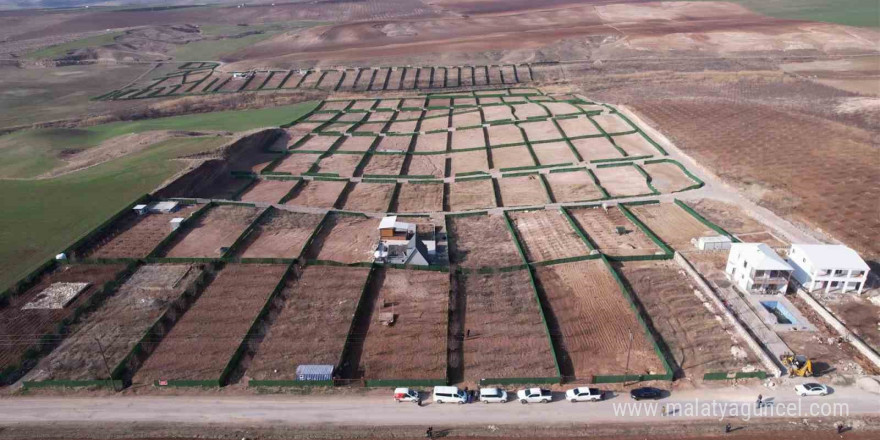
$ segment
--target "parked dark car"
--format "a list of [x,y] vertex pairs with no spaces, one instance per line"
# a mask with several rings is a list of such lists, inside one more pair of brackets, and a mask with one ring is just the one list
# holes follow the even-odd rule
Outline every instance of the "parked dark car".
[[660,389],[651,387],[644,387],[640,388],[637,388],[630,391],[631,398],[637,401],[645,399],[654,400],[659,399],[663,397],[664,391]]

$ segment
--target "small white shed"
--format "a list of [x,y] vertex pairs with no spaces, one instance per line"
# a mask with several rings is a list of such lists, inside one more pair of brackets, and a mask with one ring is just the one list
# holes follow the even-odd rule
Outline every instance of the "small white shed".
[[695,240],[695,246],[701,250],[726,250],[731,248],[732,240],[726,236],[704,236]]

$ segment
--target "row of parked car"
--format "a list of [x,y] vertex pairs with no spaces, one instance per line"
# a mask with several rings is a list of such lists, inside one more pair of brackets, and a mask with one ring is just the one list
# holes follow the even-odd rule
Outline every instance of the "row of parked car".
[[[493,403],[504,403],[510,400],[507,391],[499,388],[481,388],[475,395],[453,386],[435,386],[432,393],[432,400],[437,404],[448,403],[464,404],[472,402]],[[579,402],[600,401],[605,398],[606,392],[597,388],[577,387],[565,391],[565,399],[573,403]],[[548,403],[553,400],[551,390],[536,387],[518,390],[515,398],[523,404],[534,403]],[[650,387],[636,388],[630,391],[630,397],[635,400],[650,399],[658,399],[664,397],[665,391]],[[394,392],[394,399],[398,402],[422,402],[418,391],[408,388],[396,388]]]

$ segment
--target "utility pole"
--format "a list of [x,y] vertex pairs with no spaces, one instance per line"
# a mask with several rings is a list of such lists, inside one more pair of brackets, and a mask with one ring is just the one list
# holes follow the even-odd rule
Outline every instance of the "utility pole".
[[624,385],[626,385],[628,381],[629,366],[631,351],[632,344],[633,340],[633,336],[632,329],[629,329],[629,338],[628,343],[626,363],[624,379]]
[[106,357],[104,349],[98,337],[96,335],[94,338],[97,345],[99,349],[104,365],[109,379],[113,385],[114,391],[120,391],[116,386],[116,384],[112,377],[112,373],[109,367],[109,364]]

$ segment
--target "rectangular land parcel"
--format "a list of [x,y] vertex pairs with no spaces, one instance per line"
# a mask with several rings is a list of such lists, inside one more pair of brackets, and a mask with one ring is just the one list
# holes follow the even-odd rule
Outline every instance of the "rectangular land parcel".
[[[433,379],[445,383],[447,359],[447,331],[449,292],[449,274],[444,272],[392,269],[385,272],[373,311],[361,361],[365,379]],[[386,326],[389,313],[394,322]]]
[[283,308],[276,318],[256,353],[246,373],[252,385],[261,383],[255,381],[296,381],[296,367],[301,364],[339,365],[350,327],[369,274],[370,268],[308,265],[301,276],[284,289],[282,296],[287,298]]
[[228,264],[216,277],[167,335],[133,378],[134,384],[145,384],[165,380],[203,381],[218,385],[226,367],[246,337],[250,328],[287,270],[287,265]]
[[632,334],[632,344],[629,359],[630,374],[666,374],[663,363],[657,355],[650,340],[632,308],[604,262],[600,258],[547,266],[536,267],[537,279],[558,322],[561,341],[576,378],[583,380],[599,375],[621,375],[626,373],[628,336]]
[[552,378],[558,375],[549,339],[527,270],[482,274],[476,273],[460,274],[458,278],[460,295],[466,297],[465,339],[463,343],[464,377],[466,381],[477,381],[485,379],[538,378]]

